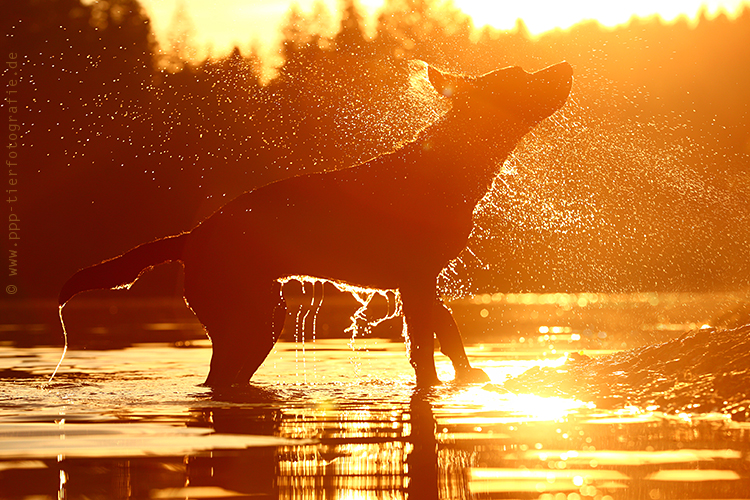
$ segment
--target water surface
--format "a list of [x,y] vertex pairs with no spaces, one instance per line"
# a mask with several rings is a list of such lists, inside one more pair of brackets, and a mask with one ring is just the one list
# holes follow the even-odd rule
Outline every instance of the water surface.
[[[396,499],[401,498],[578,500],[583,499],[710,499],[747,498],[750,490],[750,426],[723,414],[660,413],[653,409],[628,406],[598,408],[591,402],[506,392],[502,381],[534,366],[555,366],[567,352],[581,351],[593,355],[609,352],[623,343],[609,334],[610,344],[592,340],[568,327],[540,326],[534,336],[513,334],[493,341],[474,341],[467,347],[471,360],[490,375],[493,384],[459,386],[448,383],[430,390],[416,390],[402,343],[381,338],[325,339],[280,342],[247,388],[218,393],[200,386],[207,372],[211,346],[204,340],[141,344],[115,349],[70,349],[54,382],[42,386],[60,357],[60,348],[5,346],[0,352],[0,498],[287,498]],[[493,316],[492,300],[477,299],[476,322]],[[438,354],[438,372],[442,380],[452,379],[451,363]]]

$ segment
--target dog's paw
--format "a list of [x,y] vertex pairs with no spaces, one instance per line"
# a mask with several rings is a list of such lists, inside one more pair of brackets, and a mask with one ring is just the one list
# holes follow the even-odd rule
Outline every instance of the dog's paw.
[[457,372],[455,377],[454,382],[461,383],[486,383],[491,381],[490,377],[483,370],[478,368],[468,367]]

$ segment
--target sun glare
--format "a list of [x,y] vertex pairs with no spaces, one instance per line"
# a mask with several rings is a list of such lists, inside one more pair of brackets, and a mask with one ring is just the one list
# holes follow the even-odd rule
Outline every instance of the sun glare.
[[[733,18],[748,0],[636,0],[628,2],[605,2],[589,0],[575,0],[568,2],[544,0],[530,0],[523,2],[489,2],[485,0],[454,0],[455,6],[471,17],[475,27],[489,26],[503,30],[512,30],[520,18],[532,35],[539,35],[549,30],[566,29],[582,21],[595,20],[605,26],[612,27],[626,23],[635,16],[642,18],[658,15],[667,22],[682,16],[694,21],[702,10],[710,19],[723,11]],[[245,0],[233,0],[217,3],[211,0],[140,0],[151,17],[153,27],[159,40],[166,43],[176,12],[183,9],[190,23],[189,27],[200,52],[209,47],[214,54],[226,52],[236,45],[242,47],[252,44],[268,55],[277,53],[277,44],[281,38],[281,28],[285,22],[290,8],[295,4],[304,12],[310,13],[314,10],[315,0],[264,0],[252,2]],[[360,0],[366,30],[371,30],[383,5],[383,0]],[[330,11],[335,12],[341,5],[335,0],[322,1]]]
[[541,420],[556,420],[564,417],[573,412],[583,409],[592,409],[596,407],[591,403],[586,403],[578,400],[555,397],[543,397],[531,394],[520,394],[508,397],[508,402],[514,407],[516,414],[522,414],[530,418]]
[[682,15],[694,20],[703,9],[708,17],[712,17],[723,11],[730,15],[739,11],[743,3],[739,0],[715,0],[711,1],[691,0],[638,0],[627,2],[606,2],[586,0],[580,0],[569,2],[557,2],[542,0],[512,3],[504,2],[488,2],[484,0],[456,0],[456,5],[471,17],[477,27],[486,25],[505,30],[513,29],[518,19],[522,20],[532,35],[538,35],[550,30],[559,29],[566,29],[582,21],[594,20],[605,26],[612,27],[626,23],[633,17],[645,18],[657,15],[666,21],[673,21]]
[[[519,420],[528,421],[552,421],[564,418],[570,414],[586,410],[591,410],[597,408],[594,404],[570,398],[552,397],[544,397],[532,394],[515,394],[507,392],[495,391],[479,387],[472,387],[458,394],[451,394],[450,403],[446,408],[453,408],[457,414],[464,414],[467,407],[480,408],[486,412],[496,412],[503,417],[487,417],[493,423],[515,422]],[[452,422],[457,423],[456,418],[451,418]],[[475,424],[480,425],[481,423],[478,419]],[[449,409],[446,413],[452,413]]]

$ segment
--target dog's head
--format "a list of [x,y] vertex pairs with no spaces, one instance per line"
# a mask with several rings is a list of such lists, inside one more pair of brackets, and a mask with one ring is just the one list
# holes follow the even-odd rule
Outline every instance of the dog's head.
[[444,73],[430,66],[428,72],[429,80],[440,94],[452,100],[454,113],[462,113],[492,120],[511,121],[528,130],[561,108],[567,100],[572,84],[573,69],[566,61],[530,74],[519,67],[511,67],[494,71],[478,77],[469,77]]

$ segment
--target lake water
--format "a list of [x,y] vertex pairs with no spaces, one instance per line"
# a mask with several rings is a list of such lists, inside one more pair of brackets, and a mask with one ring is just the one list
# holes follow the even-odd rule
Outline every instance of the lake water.
[[[467,330],[469,358],[491,376],[492,385],[457,386],[450,383],[430,390],[416,390],[402,342],[370,336],[347,339],[323,338],[280,341],[249,387],[220,394],[200,386],[207,372],[211,344],[199,339],[69,350],[54,382],[43,385],[62,353],[58,346],[25,347],[6,338],[0,349],[0,499],[83,498],[100,499],[138,498],[431,499],[725,499],[750,497],[750,425],[723,414],[664,414],[652,409],[626,406],[604,409],[583,401],[505,392],[502,381],[531,367],[555,365],[566,352],[582,351],[593,356],[667,336],[710,319],[689,300],[707,307],[704,299],[666,296],[597,297],[591,296],[495,296],[482,296],[456,303],[453,308]],[[611,318],[606,329],[595,328],[583,309],[590,309],[593,301],[600,305],[588,313],[624,320],[638,315],[642,322],[617,331]],[[449,361],[437,355],[438,372],[443,381],[453,378]],[[165,322],[140,325],[151,332],[168,331]],[[728,307],[727,298],[714,301],[713,313]],[[552,323],[546,307],[565,311]],[[536,323],[522,323],[536,312]],[[512,322],[512,311],[524,313]],[[638,314],[627,311],[639,303]]]

